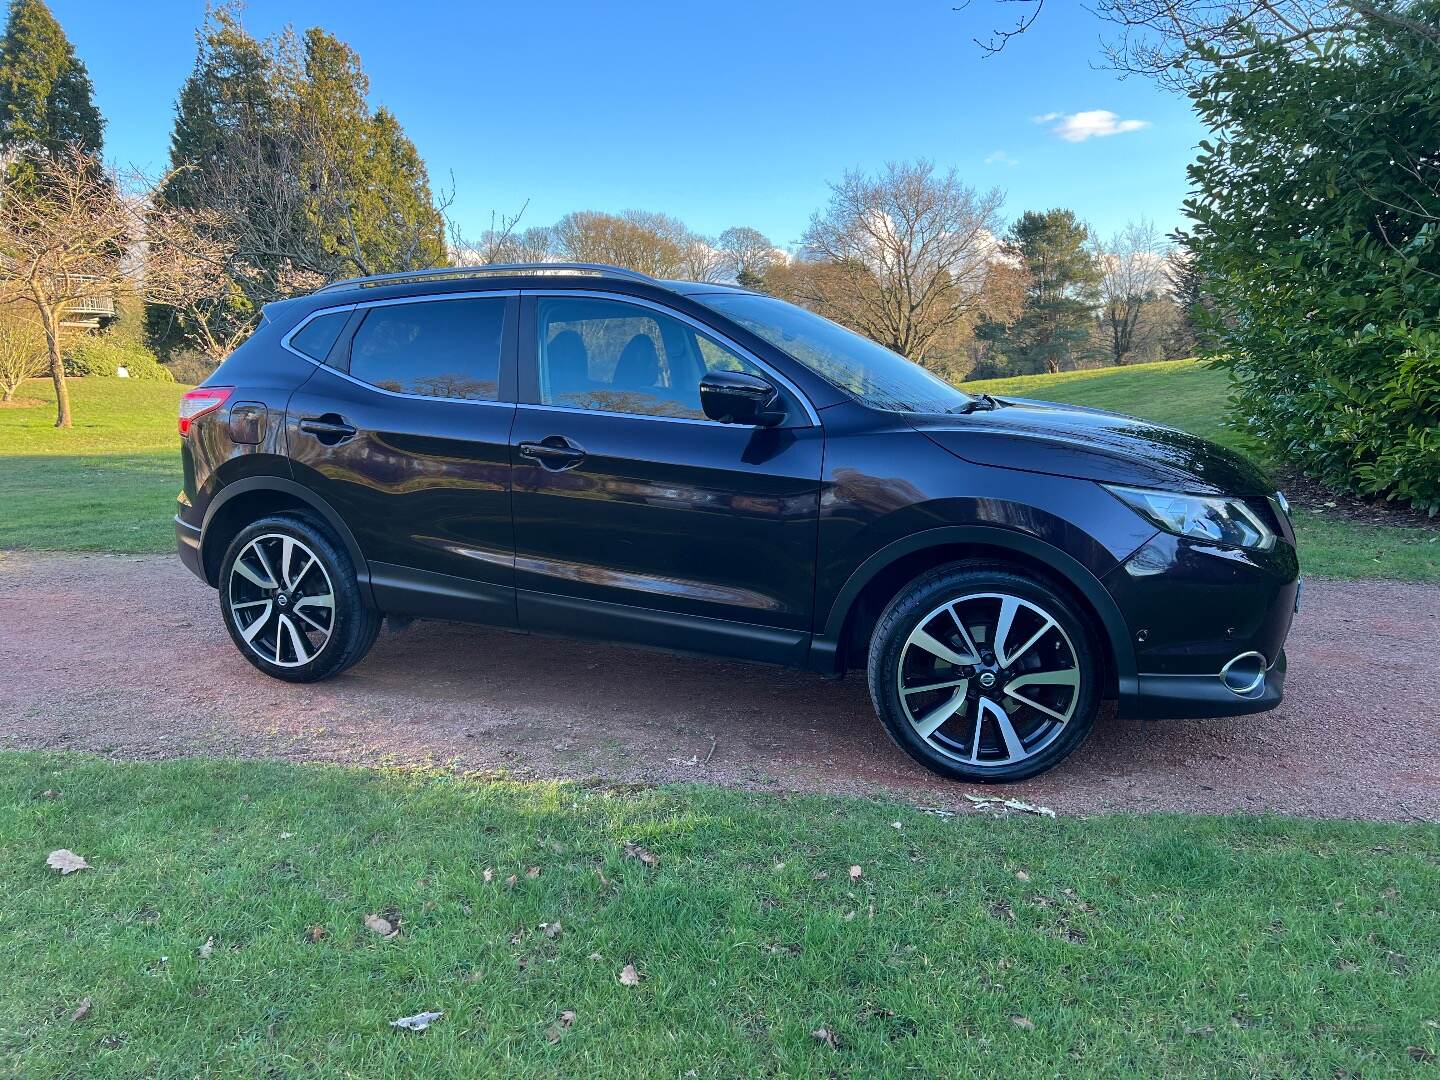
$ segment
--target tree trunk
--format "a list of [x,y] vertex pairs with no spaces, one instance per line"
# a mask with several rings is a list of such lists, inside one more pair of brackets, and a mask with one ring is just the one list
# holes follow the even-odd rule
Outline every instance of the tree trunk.
[[41,314],[46,336],[50,367],[50,372],[55,389],[57,402],[57,418],[55,424],[56,428],[68,428],[72,426],[71,408],[61,352],[59,328],[59,313],[53,310],[42,308]]

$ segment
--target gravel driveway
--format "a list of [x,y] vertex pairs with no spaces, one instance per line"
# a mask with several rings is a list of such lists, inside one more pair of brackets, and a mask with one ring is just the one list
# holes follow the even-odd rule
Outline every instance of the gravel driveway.
[[964,793],[1004,794],[1075,813],[1121,810],[1239,811],[1400,820],[1440,820],[1440,587],[1386,582],[1311,581],[1289,645],[1290,671],[1285,705],[1269,714],[1228,720],[1133,722],[1102,714],[1091,740],[1066,763],[1041,778],[1006,788],[975,788],[939,780],[908,761],[883,735],[860,677],[830,683],[805,673],[431,622],[384,634],[368,659],[338,679],[314,686],[292,686],[262,677],[236,653],[221,625],[216,597],[170,557],[0,553],[0,748],[65,748],[139,759],[214,755],[370,763],[421,762],[528,777],[642,782],[692,780],[771,790],[892,794],[930,806],[964,805]]

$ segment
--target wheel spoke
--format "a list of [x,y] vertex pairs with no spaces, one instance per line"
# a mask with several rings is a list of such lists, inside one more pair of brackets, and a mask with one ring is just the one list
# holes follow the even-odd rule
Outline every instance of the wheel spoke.
[[[307,647],[308,643],[302,634],[288,616],[282,614],[278,619],[278,625],[284,627],[289,637],[296,656],[297,662],[301,664],[308,662],[311,657]],[[279,660],[279,636],[277,632],[277,663]]]
[[1024,695],[1015,693],[1007,688],[1007,693],[1015,700],[1035,709],[1061,723],[1065,723],[1068,719],[1067,715]]
[[988,698],[982,697],[979,702],[979,709],[981,713],[989,712],[995,721],[1006,749],[1006,757],[1003,763],[1010,763],[1028,756],[1026,749],[1018,736],[1008,715],[997,703]]
[[1002,666],[1010,666],[1016,662],[1046,633],[1055,625],[1054,621],[1047,618],[1043,625],[1013,653],[1001,655],[1000,651],[997,647],[997,656]]
[[902,688],[901,693],[906,696],[922,692],[940,690],[958,686],[963,687],[968,684],[969,679],[957,679],[944,682],[906,688]]
[[333,594],[328,593],[314,596],[301,597],[294,604],[295,611],[306,606],[317,607],[333,610],[334,604]]
[[234,571],[258,587],[264,589],[272,589],[278,587],[273,575],[263,578],[253,569],[244,562],[247,551],[235,560]]
[[927,739],[964,706],[966,699],[964,690],[960,689],[946,701],[929,712],[922,718],[914,722],[915,730],[922,738]]
[[907,641],[907,645],[914,645],[955,666],[962,667],[976,665],[979,661],[979,656],[972,654],[968,656],[958,653],[925,631],[922,626],[916,628]]
[[242,631],[242,637],[247,643],[251,643],[269,619],[273,609],[273,604],[266,599],[264,609],[259,616]]
[[279,587],[280,578],[276,574],[265,553],[262,542],[258,540],[251,545],[257,558],[269,579],[269,583],[261,587],[272,588]]
[[260,599],[258,600],[235,603],[231,605],[233,610],[237,611],[248,608],[268,604],[272,602],[268,599]]
[[298,604],[291,612],[303,620],[316,630],[328,636],[331,630],[316,621],[299,609]]
[[951,617],[970,655],[979,658],[979,650],[976,646],[967,628],[957,612],[955,604],[951,603],[948,608]]

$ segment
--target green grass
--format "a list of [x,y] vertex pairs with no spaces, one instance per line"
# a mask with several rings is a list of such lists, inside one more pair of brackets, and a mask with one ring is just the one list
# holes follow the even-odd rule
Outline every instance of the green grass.
[[[1263,461],[1261,448],[1251,437],[1227,424],[1228,375],[1222,370],[1209,368],[1194,360],[963,383],[967,391],[1049,400],[1125,413],[1187,430]],[[1383,578],[1440,582],[1440,531],[1363,523],[1325,517],[1322,512],[1301,509],[1293,518],[1304,573],[1339,578]]]
[[[696,1075],[1419,1075],[1417,1060],[1440,1049],[1439,828],[1418,826],[1167,816],[1051,820],[974,814],[945,819],[901,804],[814,797],[786,799],[698,788],[617,791],[550,784],[518,785],[455,776],[211,761],[124,765],[77,756],[0,753],[0,1074],[117,1076]],[[95,867],[64,879],[44,865],[54,848],[74,849]],[[428,1009],[446,1013],[427,1033],[395,1032],[387,1022]],[[395,913],[401,933],[388,942],[361,925],[368,912]],[[659,855],[655,870],[623,855],[628,840]],[[626,963],[646,976],[634,989],[616,981]],[[564,1010],[577,1014],[570,1028],[546,1037]],[[838,1049],[811,1038],[820,1026],[836,1034]],[[89,1016],[70,1019],[88,996]]]
[[[53,392],[48,381],[31,381],[21,392],[32,406],[0,408],[0,519],[0,548],[156,552],[173,549],[173,499],[181,484],[174,415],[182,388],[169,384],[110,379],[83,379],[70,382],[77,426],[64,432],[53,426]],[[1257,456],[1255,442],[1224,423],[1228,376],[1191,361],[967,383],[965,388],[1021,396],[1030,396],[1129,413],[1180,427]],[[1440,580],[1440,534],[1430,530],[1359,524],[1301,511],[1295,518],[1306,573],[1343,578],[1380,577],[1410,580]]]
[[87,377],[68,381],[75,425],[66,431],[54,428],[54,390],[48,379],[27,382],[17,396],[30,404],[0,407],[0,537],[0,548],[149,552],[172,550],[174,501],[181,484],[175,416],[182,387],[169,383]]

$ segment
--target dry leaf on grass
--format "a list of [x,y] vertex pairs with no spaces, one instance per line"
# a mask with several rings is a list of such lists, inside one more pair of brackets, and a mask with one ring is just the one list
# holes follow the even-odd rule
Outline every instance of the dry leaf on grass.
[[328,936],[328,930],[322,925],[317,924],[308,928],[305,935],[308,941],[312,943],[317,943]]
[[838,1039],[830,1029],[823,1027],[818,1027],[810,1033],[811,1037],[817,1041],[823,1043],[832,1049],[839,1050],[839,1045]]
[[493,882],[494,876],[494,872],[492,868],[486,867],[483,872],[483,881],[488,884]]
[[394,938],[399,934],[399,928],[387,918],[381,915],[372,913],[366,915],[363,921],[364,926],[388,941]]
[[77,1022],[84,1020],[90,1013],[92,1009],[92,1001],[90,997],[86,996],[81,1001],[75,1010],[71,1013],[71,1022]]
[[197,949],[197,955],[202,959],[207,959],[212,956],[214,948],[214,941],[213,937],[209,937],[204,944]]
[[539,877],[541,873],[541,868],[538,866],[530,866],[525,873],[525,877],[532,880]]
[[435,1021],[442,1017],[444,1013],[439,1011],[431,1012],[426,1011],[389,1022],[389,1026],[403,1030],[424,1031]]
[[576,1018],[576,1013],[572,1010],[565,1010],[560,1013],[556,1021],[549,1029],[546,1035],[547,1041],[553,1044],[559,1041],[564,1031],[572,1026]]
[[638,986],[643,977],[633,964],[626,964],[621,970],[618,976],[618,980],[623,986],[632,987]]
[[1029,873],[1023,870],[1019,870],[1014,874],[1019,881],[1027,883],[1032,879]]
[[649,868],[654,868],[658,866],[660,861],[657,855],[642,846],[627,841],[624,845],[624,855],[629,858],[636,859]]
[[1028,1017],[1022,1016],[1011,1016],[1011,1022],[1018,1027],[1027,1031],[1033,1031],[1036,1025]]
[[547,938],[554,939],[562,935],[563,929],[561,922],[558,920],[552,923],[543,923],[539,924],[539,929],[544,933]]
[[862,867],[858,865],[852,865],[849,869],[849,876],[851,881],[858,881],[863,875]]
[[63,877],[80,870],[92,868],[84,858],[67,849],[60,849],[50,853],[47,857],[46,865],[59,871]]
[[60,797],[61,793],[60,791],[53,789],[45,789],[39,797],[47,799],[55,799]]
[[507,877],[505,881],[506,887],[512,888],[518,883],[518,876],[513,874]]

